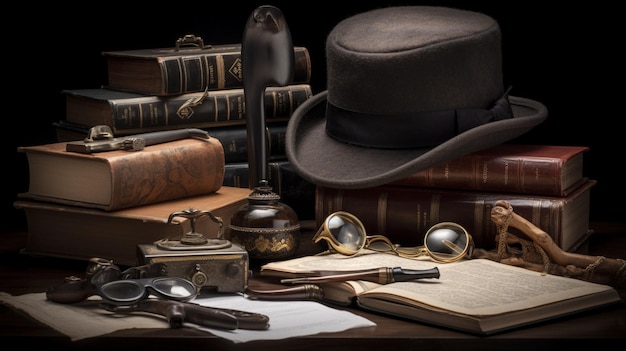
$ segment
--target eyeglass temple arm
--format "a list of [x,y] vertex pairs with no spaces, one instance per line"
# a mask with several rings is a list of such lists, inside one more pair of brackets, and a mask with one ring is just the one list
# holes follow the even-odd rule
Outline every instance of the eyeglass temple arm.
[[437,267],[429,269],[420,270],[404,269],[400,267],[384,267],[374,269],[349,272],[341,274],[326,274],[322,271],[319,271],[320,276],[281,279],[281,283],[318,283],[338,281],[357,280],[365,280],[374,282],[380,284],[387,284],[395,282],[406,281],[429,278],[439,278],[440,274]]

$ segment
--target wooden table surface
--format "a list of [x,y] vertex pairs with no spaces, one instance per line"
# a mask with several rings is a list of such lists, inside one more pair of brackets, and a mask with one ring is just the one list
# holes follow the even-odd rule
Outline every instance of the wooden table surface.
[[[474,335],[370,313],[354,308],[347,309],[376,323],[376,329],[359,329],[272,341],[256,341],[237,344],[191,328],[171,329],[128,329],[99,337],[72,342],[68,337],[41,323],[27,315],[6,305],[0,304],[0,338],[13,347],[29,346],[60,347],[64,350],[77,349],[107,349],[111,350],[128,349],[149,351],[158,349],[213,350],[231,349],[242,350],[329,350],[364,349],[451,350],[565,350],[571,347],[590,347],[606,349],[626,345],[626,288],[618,287],[623,303],[573,315],[485,337]],[[15,295],[44,291],[50,286],[71,275],[84,276],[87,262],[49,257],[38,257],[21,254],[20,250],[26,241],[26,232],[0,234],[0,291]],[[603,223],[592,223],[593,234],[583,248],[587,254],[626,259],[626,223]],[[310,254],[323,249],[309,240],[315,231],[312,222],[306,221],[302,223],[302,239],[297,256]],[[268,287],[272,285],[254,273],[249,283],[250,287]],[[256,274],[262,262],[251,261],[251,267]]]

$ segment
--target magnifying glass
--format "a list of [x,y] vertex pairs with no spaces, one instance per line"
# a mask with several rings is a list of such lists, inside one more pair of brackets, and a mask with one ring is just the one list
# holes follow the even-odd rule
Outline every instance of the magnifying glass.
[[436,261],[445,263],[458,261],[466,257],[470,257],[473,246],[472,238],[465,228],[455,222],[441,222],[431,227],[424,235],[424,246],[404,247],[392,243],[390,239],[382,235],[367,235],[363,223],[351,213],[343,211],[337,211],[328,216],[313,238],[313,242],[317,243],[321,240],[325,240],[328,244],[331,251],[350,256],[356,255],[364,249],[393,254],[406,258],[415,258],[427,256]]

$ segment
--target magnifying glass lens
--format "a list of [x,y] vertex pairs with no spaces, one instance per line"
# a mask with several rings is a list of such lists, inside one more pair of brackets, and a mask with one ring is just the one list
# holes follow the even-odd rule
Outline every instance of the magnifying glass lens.
[[435,226],[427,233],[425,243],[426,247],[436,259],[445,260],[449,260],[459,258],[465,255],[469,242],[469,235],[461,228],[455,225],[450,225],[443,222],[442,224]]
[[361,249],[364,244],[364,236],[355,224],[337,215],[335,215],[328,219],[327,226],[332,236],[346,249],[356,251]]

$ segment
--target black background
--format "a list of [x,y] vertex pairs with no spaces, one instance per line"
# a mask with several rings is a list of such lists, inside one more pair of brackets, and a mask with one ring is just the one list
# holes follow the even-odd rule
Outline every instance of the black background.
[[550,115],[544,123],[515,141],[534,144],[583,145],[591,147],[585,155],[584,175],[599,181],[591,193],[591,220],[624,221],[622,170],[623,166],[624,138],[620,129],[624,123],[623,72],[623,25],[617,6],[604,6],[601,2],[563,7],[540,2],[388,1],[326,4],[309,0],[253,3],[198,1],[147,2],[143,5],[132,2],[93,2],[86,6],[37,5],[17,4],[13,11],[4,13],[3,90],[3,185],[2,194],[3,230],[26,229],[25,214],[13,207],[17,193],[28,189],[28,174],[25,156],[16,152],[16,147],[54,142],[56,138],[52,122],[64,119],[65,101],[60,92],[65,89],[97,88],[106,83],[106,69],[101,52],[107,51],[172,47],[178,37],[191,33],[200,36],[210,45],[240,42],[247,17],[257,6],[267,4],[279,7],[286,16],[294,44],[308,47],[312,61],[312,85],[314,92],[323,91],[326,85],[324,44],[328,33],[342,19],[370,9],[395,5],[441,5],[482,12],[493,17],[500,24],[503,38],[504,85],[513,85],[512,95],[538,100],[547,106]]

